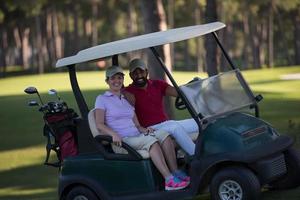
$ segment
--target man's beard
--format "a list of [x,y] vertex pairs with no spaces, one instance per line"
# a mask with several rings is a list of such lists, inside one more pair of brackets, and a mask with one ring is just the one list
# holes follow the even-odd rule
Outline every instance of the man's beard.
[[147,78],[143,77],[144,78],[140,78],[138,79],[133,81],[133,84],[138,87],[144,87],[147,83]]

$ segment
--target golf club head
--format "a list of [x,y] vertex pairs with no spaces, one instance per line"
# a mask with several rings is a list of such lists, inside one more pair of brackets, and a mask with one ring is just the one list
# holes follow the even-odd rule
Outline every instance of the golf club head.
[[48,92],[49,95],[57,95],[57,91],[54,89],[50,89]]
[[37,89],[35,87],[31,86],[29,87],[28,87],[23,91],[28,94],[33,94],[38,93]]
[[60,96],[59,96],[57,91],[54,89],[50,89],[48,92],[49,95],[56,95],[56,96],[60,102],[61,99]]
[[31,106],[38,106],[39,105],[37,101],[33,100],[32,99],[29,103],[28,101],[28,105]]

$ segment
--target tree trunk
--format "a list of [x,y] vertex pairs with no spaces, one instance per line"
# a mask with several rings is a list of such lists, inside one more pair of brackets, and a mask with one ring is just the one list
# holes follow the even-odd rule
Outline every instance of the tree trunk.
[[16,26],[13,30],[14,35],[14,39],[16,46],[16,50],[17,54],[15,60],[15,64],[17,65],[21,65],[22,61],[21,55],[22,45],[20,33],[19,28]]
[[30,57],[30,51],[29,40],[30,28],[28,27],[24,29],[22,33],[22,60],[23,66],[25,70],[28,70],[30,66],[29,67],[30,59],[29,61]]
[[[174,6],[175,8],[174,0],[168,0],[168,7],[167,5],[168,13],[168,23],[169,29],[174,28]],[[174,57],[175,53],[174,49],[174,45],[172,42],[170,45],[170,64],[173,68],[174,64]]]
[[134,1],[132,0],[130,0],[127,8],[128,9],[127,16],[128,14],[127,29],[128,36],[133,36],[137,34],[137,16],[134,5]]
[[193,69],[193,65],[192,67],[191,61],[189,49],[190,49],[188,40],[184,40],[186,41],[183,41],[184,45],[184,66],[183,70],[190,71],[194,70]]
[[[167,30],[166,17],[163,7],[162,0],[155,0],[151,1],[147,0],[142,0],[141,3],[141,7],[143,15],[144,27],[145,32],[148,33],[159,31]],[[150,78],[157,79],[166,80],[166,76],[162,68],[160,67],[158,63],[152,55],[150,51],[148,54],[148,58],[149,74]],[[164,61],[169,71],[171,71],[172,70],[170,53],[170,46],[168,45],[164,45],[163,47],[159,46],[160,47],[156,47],[156,49]],[[172,102],[170,98],[168,98],[165,102],[167,114],[172,118],[173,114],[171,106]]]
[[55,60],[59,59],[57,58],[62,58],[63,56],[62,51],[63,53],[62,45],[62,41],[59,30],[58,23],[58,19],[56,10],[54,10],[53,13],[53,33],[54,39],[55,55]]
[[92,19],[92,46],[94,46],[98,44],[98,26],[97,22],[98,16],[98,7],[99,1],[95,0],[93,1],[92,2],[92,14],[93,12]]
[[1,41],[0,45],[1,43],[0,58],[0,66],[2,69],[1,77],[5,77],[6,76],[7,58],[6,60],[7,55],[8,41],[6,28],[2,26],[0,30],[1,30],[0,35],[1,33]]
[[[128,17],[127,24],[127,33],[130,38],[138,33],[138,29],[137,24],[138,24],[137,15],[135,7],[135,0],[130,0],[128,4],[127,5],[127,19]],[[128,63],[131,59],[132,59],[136,57],[140,57],[142,56],[140,51],[137,51],[133,52],[129,52],[127,58]]]
[[41,25],[40,16],[36,16],[35,18],[36,26],[36,43],[37,61],[38,73],[40,74],[44,73],[45,69],[44,68],[43,52],[42,45],[43,47],[42,40]]
[[[288,49],[290,49],[289,43],[287,38],[286,33],[285,31],[277,31],[278,38],[280,38],[280,42],[282,46],[283,51],[280,52],[281,56],[281,57],[285,58],[286,61],[285,62],[286,65],[289,65],[293,63],[293,59],[290,55]],[[282,15],[282,13],[281,12],[277,12],[276,17],[276,25],[278,26],[277,30],[286,30],[285,19]],[[287,15],[290,16],[290,19],[294,19],[295,16]],[[292,13],[291,11],[290,14]]]
[[273,35],[274,29],[273,31],[274,19],[274,0],[271,0],[271,4],[269,6],[268,26],[268,53],[267,66],[270,68],[274,66],[274,57],[273,50],[274,52],[273,43]]
[[[204,64],[203,60],[204,60],[205,51],[203,43],[203,39],[201,37],[197,37],[196,40],[196,48],[197,66],[197,71],[199,72],[203,72],[205,71]],[[197,25],[201,24],[201,6],[198,0],[196,0],[195,3],[194,7],[195,9],[194,13],[195,19],[195,24]]]
[[80,47],[80,43],[79,28],[79,17],[78,12],[79,14],[79,9],[77,4],[74,4],[73,7],[73,20],[74,18],[73,31],[74,29],[72,40],[70,44],[72,44],[71,54],[74,54],[78,52]]
[[53,9],[49,8],[46,13],[46,29],[47,41],[47,45],[49,61],[49,65],[52,66],[55,64],[55,49],[53,41],[53,32],[52,27],[53,29],[52,22],[52,10]]
[[267,57],[268,51],[267,53],[268,45],[268,23],[263,21],[259,27],[259,41],[260,57],[261,64],[260,68],[264,65],[268,64],[267,63]]
[[300,65],[300,8],[298,7],[295,11],[295,15],[293,19],[294,23],[294,38],[295,44],[294,42],[295,46],[294,44],[295,52],[295,63],[296,65]]
[[[212,76],[218,74],[217,63],[217,44],[212,34],[210,34],[205,37],[206,58],[206,66],[208,74],[208,76]],[[217,7],[216,0],[206,0],[206,6],[205,17],[206,23],[217,21]]]
[[84,17],[83,20],[83,24],[84,28],[83,26],[84,33],[83,38],[84,42],[83,47],[86,48],[91,46],[92,42],[92,20],[90,18]]
[[118,14],[114,11],[115,3],[116,5],[116,0],[110,0],[109,2],[108,0],[108,5],[110,10],[114,12],[110,12],[108,16],[108,22],[110,25],[109,33],[110,35],[110,40],[113,41],[116,39],[116,16],[117,18],[116,14]]
[[258,34],[257,30],[257,26],[259,26],[255,23],[250,23],[250,29],[251,41],[251,45],[253,61],[253,67],[255,68],[259,68],[261,67],[260,52],[260,43]]
[[249,68],[250,60],[250,39],[249,24],[249,14],[247,11],[243,16],[243,24],[244,40],[245,44],[243,46],[243,56],[242,54],[243,60],[243,68],[245,69]]
[[[167,29],[166,22],[165,11],[164,13],[162,2],[161,0],[153,0],[155,1],[142,0],[141,3],[142,10],[144,23],[144,27],[145,33],[149,33],[154,32],[165,30]],[[166,79],[164,72],[158,65],[157,61],[153,58],[152,53],[148,56],[148,64],[149,68],[150,78],[154,78],[164,80]],[[156,47],[156,49],[159,53],[164,61],[169,70],[171,70],[171,66],[170,51],[169,45],[164,45],[163,47],[159,46],[160,47]]]
[[70,31],[71,29],[71,21],[70,23],[71,16],[71,12],[67,7],[66,13],[64,17],[65,17],[65,21],[66,25],[64,33],[64,55],[67,56],[71,56],[72,54],[72,48],[70,44],[73,44],[71,43],[72,39],[72,35]]

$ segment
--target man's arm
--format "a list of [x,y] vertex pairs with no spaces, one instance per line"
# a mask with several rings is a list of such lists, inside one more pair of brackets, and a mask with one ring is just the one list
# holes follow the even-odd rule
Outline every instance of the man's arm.
[[178,94],[175,88],[174,87],[169,85],[166,89],[165,94],[169,96],[177,97],[178,95]]
[[122,94],[124,95],[126,100],[134,107],[135,105],[135,96],[131,93],[125,90],[122,90]]

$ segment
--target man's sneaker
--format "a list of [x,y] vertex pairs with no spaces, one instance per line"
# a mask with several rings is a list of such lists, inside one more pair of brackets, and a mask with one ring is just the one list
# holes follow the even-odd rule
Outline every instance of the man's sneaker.
[[190,177],[183,171],[179,170],[175,172],[174,171],[173,176],[174,176],[183,181],[190,183]]
[[190,184],[186,182],[181,180],[176,177],[172,176],[172,177],[165,181],[165,190],[177,190],[182,189],[188,186]]

